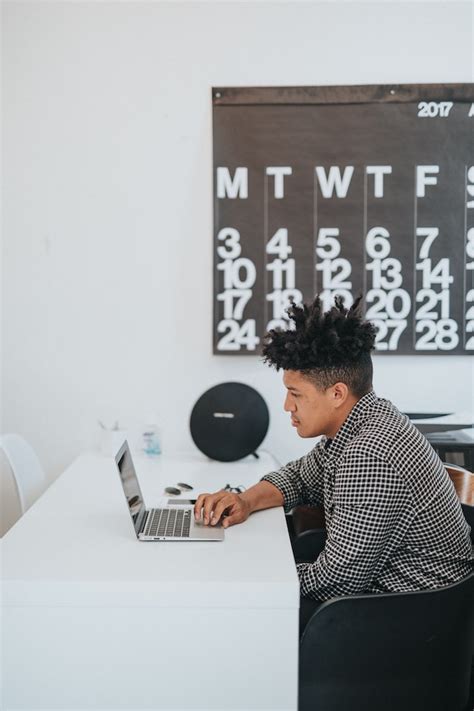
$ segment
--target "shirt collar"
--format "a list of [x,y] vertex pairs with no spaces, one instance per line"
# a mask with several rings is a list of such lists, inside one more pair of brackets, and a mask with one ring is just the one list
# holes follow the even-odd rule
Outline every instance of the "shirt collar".
[[350,412],[348,416],[337,433],[333,440],[327,440],[325,447],[329,456],[336,457],[341,454],[356,432],[366,414],[376,403],[377,397],[373,389],[372,389],[358,400]]

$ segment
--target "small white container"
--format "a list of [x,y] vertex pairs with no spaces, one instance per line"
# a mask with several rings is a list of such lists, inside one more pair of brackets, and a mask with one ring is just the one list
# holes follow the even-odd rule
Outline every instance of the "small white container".
[[105,429],[101,431],[101,442],[100,451],[105,456],[110,456],[114,457],[126,439],[128,439],[128,431],[124,429],[113,429],[111,430]]

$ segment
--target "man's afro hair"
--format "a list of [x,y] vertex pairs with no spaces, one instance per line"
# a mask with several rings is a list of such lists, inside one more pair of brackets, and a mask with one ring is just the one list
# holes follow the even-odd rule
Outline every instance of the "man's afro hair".
[[333,308],[323,313],[320,296],[316,296],[311,304],[299,305],[292,303],[287,312],[293,324],[287,331],[279,328],[270,330],[264,338],[263,353],[264,362],[278,369],[304,371],[314,369],[330,369],[355,364],[360,360],[364,360],[374,347],[376,332],[375,326],[361,317],[361,296],[357,297],[350,309],[345,308],[343,298],[336,295]]

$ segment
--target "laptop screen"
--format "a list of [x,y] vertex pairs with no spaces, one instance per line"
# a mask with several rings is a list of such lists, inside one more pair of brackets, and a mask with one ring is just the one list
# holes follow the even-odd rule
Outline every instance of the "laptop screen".
[[145,512],[145,506],[132,460],[130,451],[127,442],[125,442],[116,456],[116,460],[125,495],[137,536],[139,532],[142,516]]

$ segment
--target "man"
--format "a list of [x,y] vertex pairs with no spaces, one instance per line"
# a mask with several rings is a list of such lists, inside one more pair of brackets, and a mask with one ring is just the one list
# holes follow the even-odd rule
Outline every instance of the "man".
[[294,327],[286,331],[272,330],[267,334],[263,351],[265,361],[284,372],[283,379],[287,392],[284,408],[291,414],[291,422],[301,437],[324,436],[309,454],[267,475],[257,484],[240,495],[223,491],[199,496],[195,506],[195,518],[203,516],[204,524],[230,526],[245,521],[252,512],[281,505],[288,511],[300,504],[324,504],[327,535],[324,549],[313,563],[296,564],[302,597],[322,601],[340,595],[418,590],[441,587],[462,579],[472,570],[473,560],[469,530],[453,486],[439,458],[422,434],[389,401],[377,397],[372,388],[372,363],[370,353],[374,346],[376,329],[360,317],[360,297],[348,311],[337,297],[334,308],[324,314],[318,296],[311,305],[292,305],[288,311]]

